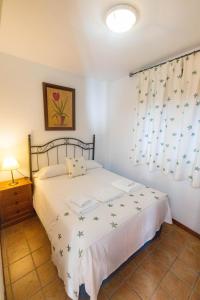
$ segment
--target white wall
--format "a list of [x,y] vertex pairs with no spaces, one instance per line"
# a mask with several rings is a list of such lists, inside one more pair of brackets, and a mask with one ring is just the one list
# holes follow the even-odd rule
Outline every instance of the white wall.
[[[28,176],[28,161],[27,134],[32,133],[33,137],[33,141],[38,143],[46,141],[51,138],[65,136],[75,136],[87,141],[91,141],[93,133],[97,134],[97,147],[103,143],[102,139],[105,131],[105,123],[104,119],[106,114],[106,84],[89,78],[88,79],[41,65],[30,62],[4,54],[0,54],[0,165],[4,156],[12,153],[18,159],[21,167],[20,170]],[[76,131],[44,131],[44,124],[43,99],[42,88],[42,82],[47,82],[71,87],[76,89]],[[0,172],[0,181],[9,178],[10,174],[4,172]],[[96,150],[96,158],[101,162],[103,158],[102,151]]]
[[164,175],[159,172],[149,172],[146,166],[141,166],[135,167],[129,160],[130,149],[132,146],[132,142],[131,131],[133,127],[133,106],[136,96],[135,82],[133,78],[123,78],[123,79],[113,82],[110,85],[108,97],[109,101],[108,116],[108,121],[107,141],[109,144],[109,153],[106,162],[107,167],[116,172],[151,186],[169,194],[170,203],[172,210],[173,217],[180,222],[197,232],[200,233],[200,189],[193,189],[188,182],[179,182],[175,181],[171,178]]

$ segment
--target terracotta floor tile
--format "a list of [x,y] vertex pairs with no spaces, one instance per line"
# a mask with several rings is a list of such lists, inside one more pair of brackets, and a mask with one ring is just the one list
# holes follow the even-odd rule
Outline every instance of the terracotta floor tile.
[[176,258],[176,254],[172,254],[172,253],[167,251],[167,250],[163,248],[159,248],[157,249],[150,254],[155,260],[158,264],[161,263],[164,265],[168,266],[169,268]]
[[6,300],[13,300],[14,299],[13,296],[11,285],[6,285],[5,289],[6,287]]
[[174,273],[170,272],[168,272],[166,276],[164,278],[161,283],[161,287],[168,293],[177,300],[187,300],[191,292],[191,287],[177,277]]
[[139,300],[141,299],[130,287],[127,283],[125,283],[121,286],[120,286],[110,299],[113,300]]
[[35,271],[32,271],[32,272],[26,275],[20,279],[15,282],[12,286],[13,286],[13,291],[15,300],[27,300],[39,290],[41,286]]
[[199,293],[200,296],[200,276],[195,286],[195,290],[198,294]]
[[37,267],[49,260],[51,257],[51,249],[50,244],[48,244],[43,247],[39,248],[39,249],[32,253],[33,260],[36,267]]
[[[97,300],[108,300],[108,298],[105,294],[102,288],[101,288],[98,294]],[[83,298],[83,300],[84,300],[84,299]]]
[[29,298],[31,300],[45,300],[43,293],[40,291],[38,292]]
[[171,271],[173,271],[178,278],[183,280],[189,284],[191,286],[193,286],[198,276],[198,273],[193,270],[193,269],[188,266],[182,261],[178,259],[177,259],[173,265],[171,269]]
[[8,265],[7,251],[5,248],[2,248],[2,258],[4,267],[7,267]]
[[199,294],[194,291],[193,290],[189,299],[192,300],[200,300],[200,294]]
[[151,300],[172,300],[172,299],[168,293],[166,291],[159,287],[155,292],[152,297]]
[[126,278],[132,274],[137,268],[137,266],[135,262],[133,261],[135,260],[130,260],[132,261],[129,261],[121,266],[117,271],[118,275],[122,277],[122,278]]
[[4,271],[4,277],[5,283],[6,285],[10,284],[10,277],[8,267],[4,267],[3,273]]
[[48,261],[48,262],[42,265],[38,268],[36,270],[37,272],[42,286],[44,286],[49,283],[56,279],[58,275],[57,274],[57,270],[53,263],[50,261]]
[[195,271],[198,272],[200,272],[200,255],[195,255],[193,250],[192,249],[187,247],[187,248],[184,249],[179,258],[190,267]]
[[66,293],[66,292],[64,288],[63,282],[59,279],[58,279],[48,285],[43,289],[43,294],[44,292],[45,299],[52,300],[70,300]]
[[139,266],[142,262],[150,253],[145,249],[144,250],[140,250],[137,254],[133,259],[133,260],[136,264],[137,265]]
[[6,246],[6,248],[13,247],[17,246],[19,243],[25,242],[25,237],[23,233],[22,232],[18,232],[15,234],[13,233],[7,236],[6,236],[5,240]]
[[174,230],[174,225],[172,224],[164,223],[162,226],[162,231],[160,232],[165,233],[169,233]]
[[31,255],[28,255],[14,263],[9,266],[10,271],[11,281],[12,283],[19,279],[25,275],[30,272],[34,269],[34,267]]
[[157,280],[152,279],[147,273],[140,268],[141,269],[136,270],[133,274],[127,281],[130,286],[136,291],[138,295],[142,297],[142,299],[149,299],[153,293],[157,285]]
[[122,280],[121,276],[118,275],[117,272],[108,279],[107,280],[103,285],[102,288],[104,292],[108,297],[112,296],[112,295],[116,290],[122,282]]
[[38,235],[45,234],[45,231],[43,227],[38,223],[34,224],[36,225],[29,226],[25,228],[24,232],[27,239],[33,238],[34,237]]
[[48,245],[49,243],[49,241],[46,235],[45,234],[41,234],[36,237],[30,237],[32,238],[28,239],[28,243],[30,248],[32,252],[42,247],[43,246]]
[[29,254],[29,249],[28,245],[26,241],[22,241],[24,242],[19,242],[21,243],[16,246],[11,247],[10,246],[7,250],[8,263],[10,264],[13,263],[18,260]]
[[141,266],[143,271],[147,273],[149,273],[147,274],[153,278],[153,279],[158,281],[161,280],[164,275],[167,271],[168,270],[168,266],[167,265],[162,263],[163,262],[159,262],[159,265],[157,262],[154,256],[149,256],[143,261]]

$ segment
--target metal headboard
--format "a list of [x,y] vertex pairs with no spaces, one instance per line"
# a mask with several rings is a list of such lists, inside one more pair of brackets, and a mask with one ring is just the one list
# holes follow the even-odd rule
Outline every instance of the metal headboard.
[[[81,149],[83,155],[84,151],[88,151],[88,159],[92,158],[92,160],[94,160],[95,150],[95,135],[93,135],[93,137],[92,142],[88,143],[82,141],[76,138],[67,137],[59,138],[54,139],[42,145],[32,145],[31,139],[31,135],[28,135],[29,157],[29,162],[30,178],[32,181],[33,177],[33,173],[38,171],[40,169],[39,160],[39,155],[46,154],[47,160],[47,165],[49,165],[49,153],[52,149],[56,149],[57,163],[59,163],[59,147],[65,147],[66,155],[67,157],[68,153],[68,146],[72,146],[73,148],[73,156],[76,157],[76,152],[77,148]],[[32,161],[33,156],[36,156],[36,162],[37,168],[33,170],[33,166]]]

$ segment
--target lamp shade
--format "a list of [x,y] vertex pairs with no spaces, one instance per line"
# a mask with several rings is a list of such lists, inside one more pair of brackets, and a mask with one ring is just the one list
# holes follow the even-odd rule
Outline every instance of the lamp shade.
[[15,158],[13,157],[6,157],[3,161],[2,166],[2,170],[5,171],[15,170],[19,168],[19,164]]

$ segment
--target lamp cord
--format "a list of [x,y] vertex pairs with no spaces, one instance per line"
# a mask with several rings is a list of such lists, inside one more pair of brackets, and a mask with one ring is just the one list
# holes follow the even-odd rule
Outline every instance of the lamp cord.
[[24,177],[26,178],[28,176],[26,176],[18,170],[15,170]]

